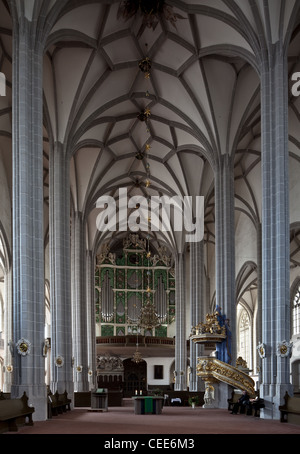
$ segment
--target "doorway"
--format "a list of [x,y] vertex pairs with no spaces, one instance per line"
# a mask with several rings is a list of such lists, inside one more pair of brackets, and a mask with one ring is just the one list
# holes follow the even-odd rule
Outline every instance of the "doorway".
[[143,359],[140,363],[136,363],[130,358],[123,361],[124,369],[124,397],[130,397],[134,396],[137,392],[138,395],[142,394],[145,395],[147,390],[147,363]]

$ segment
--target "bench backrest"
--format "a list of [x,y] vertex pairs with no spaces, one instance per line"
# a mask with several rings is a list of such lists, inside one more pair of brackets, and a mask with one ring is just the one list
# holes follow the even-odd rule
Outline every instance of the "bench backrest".
[[0,400],[0,418],[2,417],[6,417],[10,415],[15,416],[13,415],[19,414],[32,413],[34,412],[34,408],[27,405],[27,400],[22,397],[23,398],[17,399],[12,399]]
[[285,398],[286,405],[285,403],[285,408],[290,411],[296,411],[300,412],[300,398],[294,397],[292,397],[288,395],[286,399]]
[[51,391],[47,394],[49,395],[47,396],[51,398],[51,402],[56,403],[54,404],[69,403],[70,401],[70,399],[68,399],[66,390],[64,393],[60,394],[59,394],[57,390],[53,395]]

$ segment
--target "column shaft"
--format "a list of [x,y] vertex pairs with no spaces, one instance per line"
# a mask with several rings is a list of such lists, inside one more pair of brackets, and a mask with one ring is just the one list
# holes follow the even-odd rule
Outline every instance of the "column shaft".
[[263,384],[260,391],[267,403],[264,413],[265,417],[278,417],[278,405],[283,403],[283,395],[287,390],[291,392],[289,372],[289,357],[282,357],[277,354],[278,344],[290,339],[289,257],[289,218],[288,125],[288,102],[287,59],[283,52],[281,43],[277,43],[273,48],[272,55],[262,64],[261,79],[262,140],[262,332],[263,342],[266,346],[266,356],[263,361]]
[[176,300],[176,330],[175,353],[175,370],[176,374],[175,379],[175,390],[187,390],[187,379],[186,375],[187,371],[187,351],[186,328],[186,315],[185,292],[185,267],[184,263],[185,257],[183,253],[178,253],[175,258]]
[[19,26],[15,28],[13,40],[13,189],[13,308],[14,345],[23,338],[30,343],[30,350],[23,355],[15,351],[13,381],[11,392],[12,397],[20,397],[25,390],[29,398],[29,402],[37,408],[33,417],[37,420],[46,418],[45,360],[41,353],[44,340],[45,309],[44,288],[44,242],[43,219],[43,138],[42,83],[43,49],[41,45],[36,44],[34,34],[31,29],[31,23],[23,17]]
[[95,274],[94,270],[95,268],[93,255],[91,251],[87,251],[86,256],[86,296],[87,304],[88,336],[87,340],[88,358],[88,366],[92,373],[91,377],[89,377],[89,385],[91,389],[95,388],[97,383],[96,380],[96,331],[95,308],[95,302],[94,298],[95,290]]
[[72,238],[73,252],[73,259],[74,272],[73,270],[74,281],[73,292],[74,290],[73,301],[73,330],[75,369],[75,374],[74,378],[75,386],[75,390],[79,392],[88,391],[89,387],[88,380],[88,360],[87,337],[87,325],[86,270],[86,256],[84,236],[84,221],[81,212],[76,212],[73,217],[74,226]]
[[[205,320],[204,278],[204,247],[203,240],[199,242],[192,242],[190,245],[190,283],[191,315],[191,327],[195,326],[199,323]],[[190,341],[190,365],[191,369],[190,376],[190,383],[189,387],[190,391],[198,391],[198,386],[199,380],[196,373],[197,360],[198,356],[201,356],[201,351],[203,350],[203,346]]]
[[[61,143],[56,143],[50,157],[50,225],[49,229],[50,233],[50,277],[51,287],[50,291],[51,311],[51,388],[54,393],[57,390],[61,392],[67,391],[70,395],[73,391],[72,346],[71,311],[71,283],[70,260],[70,188],[69,163],[65,156],[64,148]],[[63,363],[57,360],[62,357]]]
[[232,338],[230,345],[231,351],[228,351],[228,363],[234,365],[236,360],[236,312],[235,289],[235,248],[234,225],[234,180],[233,169],[231,159],[228,155],[223,155],[220,159],[220,163],[215,172],[215,200],[216,258],[216,305],[220,307],[223,313],[229,321]]

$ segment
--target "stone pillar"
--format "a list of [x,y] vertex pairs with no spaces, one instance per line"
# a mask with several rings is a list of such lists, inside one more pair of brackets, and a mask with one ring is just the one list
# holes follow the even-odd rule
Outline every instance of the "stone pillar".
[[73,392],[72,344],[71,315],[71,291],[70,252],[70,188],[69,161],[66,159],[65,150],[61,143],[55,143],[54,148],[50,154],[50,194],[49,198],[50,206],[49,236],[50,266],[50,287],[51,321],[51,388],[52,392],[58,391],[60,393],[67,391],[70,396]]
[[259,385],[261,382],[261,361],[256,347],[258,346],[260,341],[262,338],[262,240],[261,235],[262,237],[262,233],[261,222],[257,226],[257,305],[256,328],[256,336],[254,340],[254,351],[253,353],[254,367],[256,364],[257,370],[254,370],[254,373],[258,372],[258,377]]
[[264,418],[279,419],[279,413],[278,406],[283,404],[283,396],[286,391],[292,393],[292,388],[290,382],[290,360],[288,356],[280,356],[277,351],[278,345],[290,339],[289,254],[289,176],[288,167],[289,163],[288,142],[288,73],[287,58],[283,50],[283,45],[278,42],[272,46],[272,52],[266,56],[261,66],[262,165],[262,340],[265,345],[265,356],[262,362],[262,378],[263,382],[260,388],[261,397],[265,399],[266,407],[262,413]]
[[96,376],[97,378],[96,369],[96,334],[95,305],[95,266],[94,257],[92,251],[88,250],[86,253],[86,290],[87,312],[87,319],[88,335],[87,339],[88,357],[88,368],[92,373],[89,377],[89,388],[94,390],[97,384]]
[[5,275],[5,303],[4,320],[5,326],[4,331],[5,335],[4,340],[4,366],[5,368],[4,373],[3,392],[7,393],[11,393],[12,375],[11,367],[13,364],[13,359],[12,354],[13,348],[12,341],[13,337],[12,322],[13,315],[12,300],[12,271],[10,267]]
[[85,245],[84,224],[84,220],[81,212],[75,212],[73,218],[74,226],[72,230],[72,236],[73,258],[72,262],[74,269],[72,274],[74,278],[74,284],[73,289],[74,293],[73,298],[73,330],[74,352],[74,385],[77,392],[89,391],[88,376],[88,362],[87,339],[87,326],[86,281],[86,256]]
[[35,407],[34,420],[44,420],[47,416],[47,407],[45,377],[45,359],[42,354],[44,338],[45,315],[44,280],[44,242],[43,219],[43,92],[42,88],[43,46],[36,40],[35,27],[28,19],[21,15],[18,18],[14,17],[13,44],[13,139],[13,211],[12,215],[13,223],[13,322],[14,332],[13,343],[16,348],[21,340],[25,340],[22,350],[15,348],[14,353],[14,365],[13,381],[11,392],[12,398],[21,397],[24,391],[29,396],[29,403]]
[[[204,280],[204,243],[202,239],[202,241],[190,243],[190,283],[191,315],[191,327],[195,326],[199,323],[205,321]],[[197,359],[201,354],[203,350],[203,346],[190,341],[190,372],[189,391],[199,391],[199,379],[196,373]]]
[[215,218],[216,254],[215,258],[216,262],[216,305],[220,307],[224,316],[229,320],[231,336],[231,352],[228,352],[228,363],[235,366],[237,349],[236,344],[236,312],[235,289],[235,253],[234,220],[234,183],[233,164],[229,155],[222,155],[215,170]]
[[174,389],[178,391],[187,390],[187,348],[186,325],[186,315],[185,292],[185,265],[184,263],[185,257],[183,253],[177,253],[175,257],[175,274],[176,296],[176,328],[175,351],[175,384]]

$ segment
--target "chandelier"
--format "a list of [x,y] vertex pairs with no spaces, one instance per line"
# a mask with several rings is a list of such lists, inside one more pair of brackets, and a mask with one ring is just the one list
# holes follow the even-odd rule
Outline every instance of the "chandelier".
[[151,299],[147,299],[146,305],[141,309],[141,313],[139,319],[139,325],[146,329],[151,330],[155,327],[161,324],[158,316],[155,310],[155,308],[153,304],[150,300]]
[[139,13],[143,16],[143,24],[150,28],[155,29],[161,17],[170,22],[175,29],[177,19],[183,19],[183,16],[177,13],[174,13],[172,7],[165,4],[165,0],[124,0],[120,2],[117,17],[118,18],[122,16],[124,20],[128,20]]
[[[146,303],[141,309],[140,315],[138,321],[139,325],[148,330],[152,330],[155,327],[161,324],[160,320],[153,303],[151,300],[151,294],[152,294],[150,282],[150,277],[152,274],[150,270],[150,258],[151,260],[150,242],[149,244],[150,236],[148,232],[147,239],[147,249],[146,253],[147,261],[147,285],[146,292],[147,296]],[[147,222],[151,221],[149,218]]]
[[138,364],[139,363],[143,361],[142,355],[141,354],[138,350],[138,346],[137,345],[136,350],[133,356],[132,361]]

